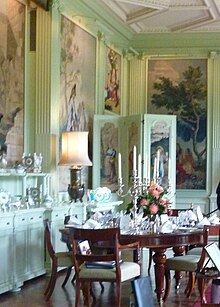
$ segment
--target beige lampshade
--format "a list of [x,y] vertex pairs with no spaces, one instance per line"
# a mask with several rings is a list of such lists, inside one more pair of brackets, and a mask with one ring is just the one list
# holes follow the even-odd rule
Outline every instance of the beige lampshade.
[[83,166],[91,166],[92,164],[88,156],[88,132],[82,131],[75,131],[73,132],[63,132],[62,135],[62,147],[61,158],[59,162],[59,165]]

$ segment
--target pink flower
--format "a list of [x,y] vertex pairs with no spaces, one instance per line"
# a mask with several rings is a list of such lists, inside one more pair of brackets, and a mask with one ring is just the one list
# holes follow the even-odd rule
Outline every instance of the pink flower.
[[157,214],[157,213],[159,209],[158,205],[154,203],[149,206],[149,210],[150,214]]
[[155,190],[152,191],[151,195],[157,199],[160,197],[160,192],[159,191],[155,189]]
[[164,188],[163,187],[158,185],[157,190],[160,194],[161,193],[164,192]]
[[161,204],[165,206],[169,206],[171,203],[168,199],[162,198],[161,197],[160,202]]
[[142,206],[150,204],[149,203],[149,201],[145,199],[142,199],[140,202],[141,207]]
[[148,189],[148,193],[151,194],[153,193],[156,188],[156,186],[155,185],[151,185]]
[[167,199],[163,198],[162,199],[161,197],[160,202],[162,205],[166,205],[167,201]]

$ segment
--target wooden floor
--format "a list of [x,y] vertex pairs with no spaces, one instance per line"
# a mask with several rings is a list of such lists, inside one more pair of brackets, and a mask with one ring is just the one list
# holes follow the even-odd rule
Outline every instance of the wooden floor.
[[[69,281],[64,289],[61,287],[64,277],[64,272],[60,272],[57,281],[55,289],[49,302],[46,302],[43,294],[49,279],[49,275],[42,276],[27,282],[23,286],[19,292],[8,292],[0,295],[0,306],[3,307],[74,307],[74,299],[75,295],[74,290],[74,285]],[[193,306],[199,297],[197,287],[189,299],[184,295],[184,291],[186,283],[186,276],[184,273],[179,293],[176,293],[174,287],[174,279],[172,283],[172,290],[169,298],[163,306],[172,307],[187,307]],[[115,298],[114,291],[114,284],[104,283],[105,289],[102,294],[98,283],[94,285],[96,299],[96,303],[93,303],[92,307],[114,307]],[[121,307],[129,307],[132,299],[130,282],[126,282],[122,284],[122,298]],[[143,253],[143,257],[144,263],[147,263],[148,251],[146,248]],[[152,266],[151,275],[153,288],[154,286],[154,277],[153,268]],[[146,266],[142,266],[142,275],[145,276]],[[155,296],[155,306],[158,306]]]

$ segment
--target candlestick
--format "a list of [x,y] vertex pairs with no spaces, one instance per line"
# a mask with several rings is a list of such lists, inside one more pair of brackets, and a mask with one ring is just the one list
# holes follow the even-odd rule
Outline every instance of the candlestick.
[[118,178],[122,178],[121,164],[121,153],[119,153],[118,156]]
[[133,171],[136,171],[136,146],[134,146],[133,149]]

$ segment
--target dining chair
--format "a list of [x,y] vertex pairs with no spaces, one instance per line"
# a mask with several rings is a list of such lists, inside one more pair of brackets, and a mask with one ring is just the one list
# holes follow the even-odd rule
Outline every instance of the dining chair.
[[[168,218],[169,217],[178,217],[180,211],[185,211],[188,209],[183,209],[169,208],[167,211]],[[148,275],[150,275],[151,265],[152,267],[153,255],[153,251],[150,247],[149,249],[148,268]]]
[[[219,289],[220,281],[220,250],[214,241],[203,248],[203,253],[207,253],[208,255],[208,259],[205,266],[200,270],[197,273],[198,283],[198,287],[200,295],[201,304],[206,303],[207,303],[206,295],[205,290],[207,286],[211,283],[211,290],[210,288],[211,296],[211,302],[214,303],[218,303],[220,306],[220,293]],[[208,265],[211,261],[211,265],[208,266]],[[220,236],[220,231],[219,234]]]
[[[171,276],[170,271],[181,272],[181,271],[189,273],[189,277],[187,286],[184,292],[188,298],[191,294],[195,284],[196,280],[196,273],[202,269],[206,259],[206,253],[202,251],[200,254],[188,254],[181,256],[171,257],[166,260],[165,267],[165,292],[163,300],[166,301],[169,295],[171,283]],[[205,225],[203,229],[203,247],[206,246],[209,241],[209,238],[216,235],[219,235],[219,225]],[[174,277],[176,281],[176,289],[178,289],[180,285],[179,282],[179,278],[178,274],[175,274]]]
[[46,301],[48,301],[52,294],[54,290],[58,273],[58,267],[61,267],[66,268],[67,272],[66,271],[66,276],[62,284],[62,287],[66,287],[65,286],[71,274],[73,266],[73,260],[72,253],[71,251],[67,252],[55,252],[51,241],[51,235],[50,228],[48,220],[46,220],[45,223],[45,229],[44,233],[45,243],[47,250],[51,260],[51,274],[49,282],[44,294],[46,297]]
[[[76,228],[72,229],[73,247],[73,255],[76,277],[75,281],[76,287],[76,292],[75,307],[80,307],[80,294],[82,289],[85,299],[85,305],[90,306],[91,283],[96,281],[101,282],[116,282],[116,300],[115,307],[120,307],[121,301],[121,283],[127,280],[130,280],[140,276],[140,265],[134,262],[120,261],[120,251],[124,249],[133,248],[139,249],[139,242],[135,242],[130,244],[122,245],[119,243],[120,228],[92,229],[83,229]],[[96,248],[93,249],[94,246],[100,245],[102,241],[102,246],[108,247],[110,244],[110,252],[104,254],[102,253],[98,253]],[[79,243],[87,242],[88,240],[91,252],[84,253],[80,252]],[[110,264],[111,265],[106,267],[106,264]]]

